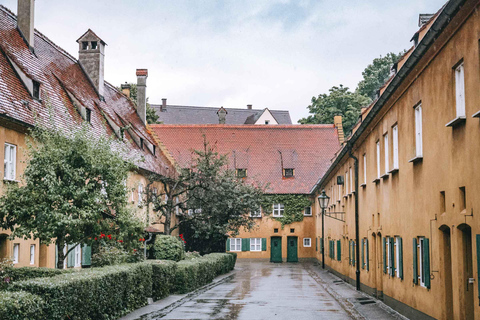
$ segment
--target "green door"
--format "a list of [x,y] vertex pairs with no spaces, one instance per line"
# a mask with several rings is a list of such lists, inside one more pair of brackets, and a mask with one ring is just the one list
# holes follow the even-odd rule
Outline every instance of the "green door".
[[281,237],[272,237],[271,240],[271,257],[270,262],[282,262],[282,254]]
[[297,237],[287,237],[287,262],[298,262],[298,253],[297,255],[298,249]]

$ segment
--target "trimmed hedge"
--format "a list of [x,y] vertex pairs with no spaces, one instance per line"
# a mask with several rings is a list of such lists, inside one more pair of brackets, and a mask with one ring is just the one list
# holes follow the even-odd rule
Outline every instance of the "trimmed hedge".
[[116,318],[147,304],[147,298],[152,296],[152,269],[151,264],[143,263],[132,264],[90,269],[75,273],[63,274],[50,278],[39,278],[15,283],[8,289],[13,290],[23,290],[40,296],[47,302],[44,310],[47,319],[57,320],[70,319],[109,319]]
[[5,269],[6,276],[10,277],[10,281],[21,281],[30,279],[35,278],[52,277],[64,273],[69,273],[74,271],[72,270],[67,270],[55,269],[39,267],[22,267],[18,268],[10,267]]
[[26,292],[21,291],[17,292],[0,291],[0,319],[5,320],[42,320],[46,319],[44,312],[45,303],[43,299],[36,295]]
[[167,235],[157,235],[155,239],[154,248],[154,255],[156,259],[161,260],[169,260],[180,261],[185,258],[185,254],[184,243],[178,238],[173,236]]
[[177,263],[173,261],[165,260],[167,261],[151,261],[152,269],[152,296],[154,300],[158,300],[166,297],[173,292],[175,275],[177,270]]

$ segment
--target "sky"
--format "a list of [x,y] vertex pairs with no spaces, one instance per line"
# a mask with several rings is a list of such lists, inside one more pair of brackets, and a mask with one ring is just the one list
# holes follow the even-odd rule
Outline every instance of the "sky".
[[[411,46],[410,39],[418,28],[418,13],[435,13],[446,0],[335,0],[220,0],[216,1],[196,0],[185,1],[181,0],[35,0],[35,27],[58,45],[77,58],[79,45],[75,42],[89,27],[107,43],[105,58],[105,80],[117,86],[125,82],[136,82],[136,68],[148,68],[147,93],[150,103],[160,104],[162,98],[167,98],[167,104],[200,106],[245,108],[250,103],[256,109],[289,110],[293,123],[308,115],[308,106],[313,96],[328,92],[329,88],[342,84],[354,90],[362,77],[362,71],[375,58],[390,52],[399,52]],[[0,3],[17,13],[17,0],[0,0]]]

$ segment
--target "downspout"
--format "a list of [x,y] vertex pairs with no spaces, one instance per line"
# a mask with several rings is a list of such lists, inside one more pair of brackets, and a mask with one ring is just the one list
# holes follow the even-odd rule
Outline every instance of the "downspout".
[[358,192],[359,188],[358,183],[358,158],[354,156],[351,149],[349,151],[349,157],[354,159],[354,163],[355,185],[355,191],[354,195],[355,199],[355,240],[356,238],[355,254],[357,258],[356,269],[356,288],[359,292],[360,290],[360,250],[359,227],[359,219],[358,196]]
[[149,233],[149,237],[144,243],[144,258],[146,261],[147,257],[147,242],[151,241],[152,239],[152,233]]

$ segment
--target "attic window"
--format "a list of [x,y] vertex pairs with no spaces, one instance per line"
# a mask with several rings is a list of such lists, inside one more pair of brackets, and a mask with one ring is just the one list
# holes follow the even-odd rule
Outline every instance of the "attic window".
[[247,176],[247,169],[236,169],[236,177],[239,178],[246,178]]
[[90,123],[91,121],[91,110],[87,108],[86,109],[86,118],[85,120]]
[[33,97],[36,99],[40,99],[40,83],[34,80],[32,81],[33,83]]
[[270,120],[265,120],[265,124],[268,125],[270,122]]
[[292,168],[287,168],[283,169],[283,174],[285,178],[289,178],[294,177],[294,169]]
[[92,41],[91,44],[91,49],[93,50],[97,49],[97,45],[98,47],[97,42],[98,41]]
[[157,146],[153,145],[153,155],[156,155],[156,147]]
[[87,41],[83,41],[82,44],[82,50],[87,50],[88,48],[88,42]]
[[140,147],[143,151],[144,142],[143,138],[140,138]]

